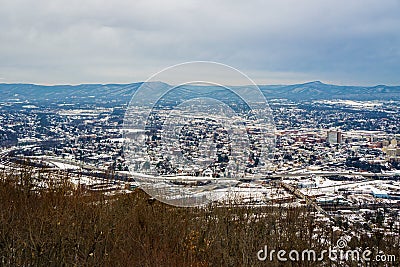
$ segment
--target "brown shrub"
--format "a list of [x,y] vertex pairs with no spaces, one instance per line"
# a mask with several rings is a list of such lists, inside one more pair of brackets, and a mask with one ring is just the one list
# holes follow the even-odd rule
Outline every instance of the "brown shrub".
[[[233,204],[222,207],[211,205],[201,208],[179,208],[166,205],[157,201],[152,202],[143,191],[137,190],[132,193],[108,197],[102,194],[74,189],[66,183],[56,184],[49,189],[32,192],[32,184],[22,179],[30,179],[28,174],[20,179],[10,179],[2,176],[0,183],[0,265],[17,266],[150,266],[316,266],[313,262],[264,262],[258,260],[256,254],[265,245],[272,249],[300,250],[312,248],[317,251],[327,248],[327,242],[320,241],[332,239],[332,230],[328,227],[318,228],[312,211],[302,208],[250,207]],[[327,261],[317,266],[332,266],[331,262]],[[390,244],[391,247],[398,248],[398,244]]]

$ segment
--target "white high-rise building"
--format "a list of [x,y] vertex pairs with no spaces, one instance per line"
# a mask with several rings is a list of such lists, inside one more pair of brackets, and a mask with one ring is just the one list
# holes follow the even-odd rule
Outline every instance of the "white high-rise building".
[[331,144],[337,144],[342,143],[342,135],[341,131],[337,130],[328,130],[327,133],[327,142]]

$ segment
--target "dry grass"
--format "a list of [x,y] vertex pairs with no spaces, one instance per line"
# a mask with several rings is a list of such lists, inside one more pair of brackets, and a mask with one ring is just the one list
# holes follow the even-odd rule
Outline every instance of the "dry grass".
[[[33,193],[28,172],[18,178],[0,177],[0,264],[10,266],[183,266],[334,266],[328,261],[317,265],[313,262],[287,263],[257,261],[256,253],[265,245],[272,249],[300,250],[311,248],[317,251],[327,248],[329,240],[337,238],[328,226],[318,227],[312,212],[304,208],[289,208],[283,209],[268,207],[243,207],[233,204],[226,207],[209,206],[205,208],[179,208],[168,206],[157,201],[152,202],[144,192],[137,190],[130,194],[125,194],[114,197],[106,197],[99,193],[84,192],[72,188],[66,183],[54,185],[51,189]],[[385,253],[398,254],[399,243],[384,244]],[[354,241],[357,246],[368,246],[370,242],[377,242],[377,240],[363,239]],[[327,242],[321,242],[323,236]]]

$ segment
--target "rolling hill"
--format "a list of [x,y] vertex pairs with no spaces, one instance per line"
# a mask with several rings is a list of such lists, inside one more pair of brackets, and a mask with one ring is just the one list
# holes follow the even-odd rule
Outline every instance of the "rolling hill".
[[[90,102],[95,102],[107,100],[115,103],[128,103],[135,92],[143,83],[120,84],[93,84],[71,85],[59,85],[49,86],[29,84],[3,84],[0,84],[0,101],[43,102],[77,102],[81,103]],[[393,86],[379,85],[370,87],[362,86],[343,86],[327,84],[317,81],[307,83],[290,85],[259,85],[260,89],[267,99],[283,98],[293,100],[311,100],[334,99],[365,100],[400,100],[400,86]],[[169,85],[159,82],[157,83],[151,83],[153,87]],[[195,86],[190,86],[194,91],[199,88]]]

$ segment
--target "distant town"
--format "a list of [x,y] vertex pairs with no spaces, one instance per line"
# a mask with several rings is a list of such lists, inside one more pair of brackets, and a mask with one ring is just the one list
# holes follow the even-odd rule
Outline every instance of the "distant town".
[[[390,233],[399,228],[400,190],[400,100],[348,100],[338,99],[296,100],[284,98],[273,98],[268,101],[273,113],[276,128],[274,153],[265,175],[259,179],[241,177],[229,191],[246,204],[287,206],[312,205],[320,212],[320,220],[333,220],[340,223],[341,231],[356,228],[366,232],[383,229]],[[131,174],[123,150],[123,120],[128,101],[84,96],[39,101],[22,99],[17,95],[0,101],[0,170],[17,176],[24,166],[29,166],[35,174],[37,187],[45,187],[46,173],[63,176],[66,172],[71,182],[76,186],[112,194],[130,191],[138,186]],[[201,175],[215,178],[228,176],[225,170],[231,151],[228,134],[211,118],[207,120],[193,120],[181,134],[180,141],[183,146],[175,148],[192,159],[197,157],[196,137],[210,138],[219,143],[216,160],[207,164],[208,168],[192,170],[186,175]],[[254,142],[255,152],[248,160],[249,168],[257,164],[257,146]],[[156,153],[155,139],[150,136],[147,143],[151,149],[145,153]],[[178,173],[161,162],[156,168],[162,172]],[[197,132],[190,132],[190,127],[195,127]],[[142,164],[149,164],[143,159]],[[227,188],[216,188],[223,191]]]

